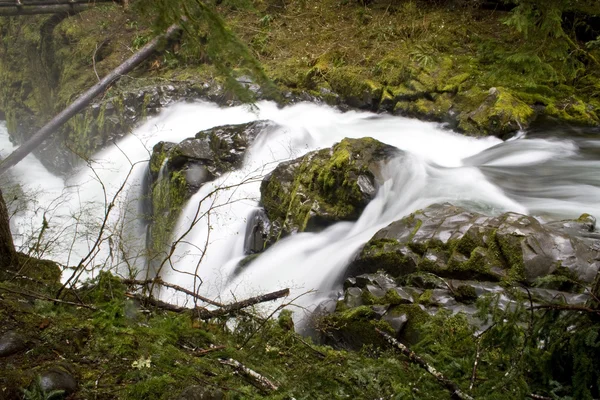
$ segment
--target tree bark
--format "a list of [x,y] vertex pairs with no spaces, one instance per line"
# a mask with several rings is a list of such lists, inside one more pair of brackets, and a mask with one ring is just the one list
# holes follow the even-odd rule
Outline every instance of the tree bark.
[[0,270],[15,269],[18,263],[17,256],[10,230],[9,218],[7,208],[0,189]]
[[128,73],[154,53],[163,41],[168,40],[176,36],[181,30],[180,25],[174,24],[169,27],[165,33],[156,37],[118,67],[106,76],[99,82],[85,92],[66,108],[56,116],[29,139],[7,157],[0,165],[0,174],[4,173],[11,167],[18,163],[71,118],[86,107],[96,96],[104,92],[108,87],[122,76]]

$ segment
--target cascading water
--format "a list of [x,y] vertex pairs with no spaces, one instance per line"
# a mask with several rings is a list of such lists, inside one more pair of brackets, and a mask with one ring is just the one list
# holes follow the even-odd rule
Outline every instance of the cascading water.
[[[529,139],[522,137],[505,143],[493,138],[476,139],[452,133],[438,125],[409,119],[361,112],[342,113],[325,106],[302,104],[280,109],[271,103],[261,102],[255,110],[244,107],[222,108],[206,103],[174,105],[148,121],[117,144],[95,155],[89,165],[65,180],[51,176],[32,155],[12,170],[13,176],[29,188],[41,187],[39,205],[56,204],[49,224],[53,231],[72,241],[76,230],[81,234],[84,225],[76,217],[83,209],[96,228],[104,218],[106,207],[126,177],[131,172],[124,194],[111,212],[108,233],[95,257],[96,264],[121,270],[145,268],[145,264],[139,256],[143,247],[137,204],[149,149],[160,140],[178,142],[200,130],[219,125],[240,123],[261,119],[272,120],[278,126],[262,133],[248,151],[243,168],[204,185],[188,202],[177,224],[173,239],[182,239],[161,271],[164,280],[192,289],[200,285],[200,294],[226,301],[286,287],[292,287],[292,297],[314,289],[296,302],[309,309],[334,291],[349,260],[377,230],[417,209],[445,201],[488,214],[510,211],[535,214],[550,219],[578,217],[583,211],[600,217],[600,162],[593,151],[585,153],[585,149],[598,149],[599,140]],[[301,233],[278,242],[239,274],[234,273],[243,256],[245,221],[258,206],[260,180],[280,162],[297,157],[309,151],[330,146],[346,137],[357,138],[368,136],[400,148],[404,153],[383,167],[385,182],[358,221],[338,223],[319,233]],[[97,233],[91,228],[81,241],[77,238],[71,252],[50,254],[59,262],[74,264],[89,251]],[[19,214],[17,236],[27,237],[24,221],[39,221],[41,215],[30,209]],[[0,126],[3,155],[12,149],[4,129]],[[165,300],[184,303],[175,293],[166,290],[161,294]],[[114,240],[130,237],[118,245]]]

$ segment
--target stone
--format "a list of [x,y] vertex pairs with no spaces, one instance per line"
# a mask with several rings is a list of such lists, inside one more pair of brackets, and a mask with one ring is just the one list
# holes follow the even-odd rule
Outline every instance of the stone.
[[246,223],[246,228],[244,244],[244,254],[248,255],[262,252],[267,246],[267,240],[271,225],[265,211],[259,208],[253,211],[248,217]]
[[346,269],[346,277],[355,276],[359,285],[357,274],[372,273],[382,269],[395,278],[407,276],[419,271],[428,272],[441,277],[465,280],[494,281],[509,279],[531,284],[539,278],[554,274],[565,274],[584,284],[592,283],[600,267],[600,240],[580,234],[594,227],[594,221],[587,217],[576,220],[545,224],[532,217],[515,213],[505,213],[495,217],[490,217],[448,204],[435,204],[392,223],[375,234]]
[[46,393],[59,390],[63,391],[67,394],[74,393],[77,389],[78,385],[76,380],[71,373],[61,366],[56,366],[40,374],[39,383],[40,388]]
[[22,351],[27,348],[27,341],[23,334],[17,331],[13,330],[6,332],[0,336],[0,357],[7,357]]
[[358,219],[362,212],[375,195],[379,186],[383,183],[381,168],[384,162],[402,153],[400,150],[370,138],[345,139],[331,148],[311,152],[299,158],[279,164],[274,171],[265,177],[261,185],[261,202],[272,225],[269,239],[270,243],[295,232],[317,232],[339,221],[353,221]]

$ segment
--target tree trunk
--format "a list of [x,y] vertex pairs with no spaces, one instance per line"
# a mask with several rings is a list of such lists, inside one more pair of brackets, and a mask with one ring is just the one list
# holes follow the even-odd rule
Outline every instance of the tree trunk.
[[17,265],[17,256],[10,230],[9,218],[7,208],[3,198],[1,190],[0,191],[0,270],[15,269]]

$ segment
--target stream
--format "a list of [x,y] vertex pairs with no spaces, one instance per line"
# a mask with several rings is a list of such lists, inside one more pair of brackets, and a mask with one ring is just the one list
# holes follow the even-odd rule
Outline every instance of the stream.
[[[442,125],[400,117],[352,111],[343,113],[327,106],[303,103],[279,109],[273,102],[259,102],[254,109],[247,106],[224,108],[205,102],[174,104],[141,125],[119,142],[94,155],[89,162],[66,178],[54,176],[31,154],[9,172],[10,177],[23,188],[7,201],[14,215],[10,221],[15,243],[21,251],[30,252],[72,267],[88,255],[92,263],[85,276],[94,276],[99,269],[108,269],[125,276],[141,276],[147,268],[144,252],[146,227],[140,217],[142,185],[153,145],[160,141],[178,142],[210,127],[271,119],[277,126],[261,133],[247,153],[243,167],[204,185],[187,203],[177,223],[174,238],[186,234],[162,274],[163,280],[194,290],[207,297],[230,301],[290,286],[295,303],[310,310],[326,298],[337,297],[344,268],[356,253],[379,229],[400,218],[434,203],[447,202],[490,215],[511,211],[535,216],[542,220],[576,218],[584,212],[600,218],[600,137],[596,132],[567,128],[549,127],[518,134],[511,140],[466,137],[446,129]],[[235,273],[239,262],[244,258],[244,236],[247,218],[259,207],[261,178],[282,161],[298,157],[312,150],[328,147],[345,138],[371,137],[402,149],[404,153],[383,167],[385,182],[357,222],[340,222],[318,233],[300,233],[279,241],[240,273]],[[4,157],[13,150],[4,123],[0,123],[0,154]],[[182,305],[193,305],[190,299],[164,289],[161,299]],[[95,247],[99,228],[105,222],[106,227],[100,246]],[[105,214],[117,191],[118,195],[106,219]],[[64,280],[73,272],[66,268]]]

